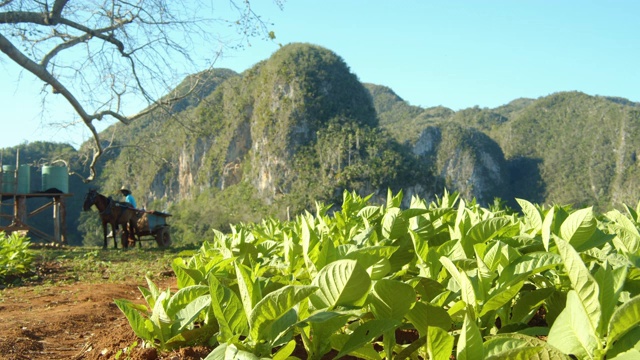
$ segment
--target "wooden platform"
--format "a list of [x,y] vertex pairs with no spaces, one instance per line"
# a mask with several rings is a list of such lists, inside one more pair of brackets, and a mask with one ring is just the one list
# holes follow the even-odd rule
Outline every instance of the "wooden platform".
[[[0,226],[0,230],[9,233],[17,231],[32,233],[37,236],[49,241],[63,244],[67,244],[66,233],[66,208],[64,199],[74,195],[65,193],[32,193],[24,194],[0,193],[0,198],[2,202],[0,209],[0,218],[9,219],[10,223],[8,226]],[[46,210],[52,207],[53,231],[46,232],[29,225],[29,218]],[[27,200],[33,198],[51,198],[50,202],[28,212]],[[4,214],[3,207],[12,204],[13,212]]]

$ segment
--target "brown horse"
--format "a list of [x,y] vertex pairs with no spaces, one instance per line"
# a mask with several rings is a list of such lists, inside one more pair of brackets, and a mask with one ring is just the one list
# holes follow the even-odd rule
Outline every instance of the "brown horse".
[[98,193],[96,189],[91,189],[87,194],[83,206],[83,210],[88,211],[94,204],[98,210],[102,223],[104,239],[103,249],[107,249],[107,225],[110,223],[114,239],[114,248],[117,248],[116,235],[119,225],[122,225],[124,233],[121,241],[123,249],[128,247],[129,229],[133,232],[132,237],[134,236],[137,228],[136,224],[137,220],[137,211],[127,203],[121,203]]

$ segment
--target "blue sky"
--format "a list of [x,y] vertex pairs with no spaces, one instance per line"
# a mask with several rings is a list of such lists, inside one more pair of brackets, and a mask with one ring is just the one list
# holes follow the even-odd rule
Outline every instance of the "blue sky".
[[[519,1],[335,0],[288,0],[281,11],[269,0],[253,0],[254,9],[270,22],[276,35],[275,43],[253,39],[250,46],[242,50],[228,52],[215,65],[240,72],[269,57],[282,43],[303,42],[320,45],[340,55],[361,81],[388,86],[410,104],[425,107],[442,105],[455,110],[476,106],[494,108],[521,97],[537,98],[561,91],[581,91],[591,95],[619,96],[640,103],[640,21],[636,18],[640,12],[640,1],[544,1]],[[0,81],[0,106],[2,110],[0,148],[38,140],[70,143],[76,147],[89,138],[89,132],[80,125],[64,128],[48,125],[67,122],[74,116],[66,104],[55,104],[42,113],[39,82],[27,73],[21,73],[0,54],[0,71],[4,73]],[[226,0],[215,0],[224,5]]]

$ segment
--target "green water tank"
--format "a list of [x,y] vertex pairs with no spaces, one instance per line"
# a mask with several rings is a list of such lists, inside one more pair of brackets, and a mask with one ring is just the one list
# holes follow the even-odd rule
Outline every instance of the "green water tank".
[[22,194],[27,194],[31,192],[31,166],[27,164],[21,164],[18,169],[18,174],[17,193]]
[[18,175],[17,190],[16,192],[15,173],[15,166],[11,165],[2,165],[2,193],[12,193],[25,194],[30,192],[31,169],[30,165],[24,164],[19,166]]
[[69,174],[66,166],[42,166],[42,191],[47,191],[53,189],[59,190],[63,193],[68,193],[69,181]]
[[4,193],[10,193],[10,194],[14,193],[15,187],[15,166],[11,165],[2,165],[2,177],[1,192]]

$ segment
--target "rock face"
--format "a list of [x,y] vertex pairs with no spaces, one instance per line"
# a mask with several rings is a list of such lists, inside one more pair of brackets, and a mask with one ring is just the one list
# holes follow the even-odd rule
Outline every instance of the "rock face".
[[470,199],[475,197],[480,204],[487,205],[496,197],[503,197],[509,194],[509,180],[506,161],[500,147],[485,134],[476,130],[453,124],[439,126],[430,126],[424,129],[414,146],[413,151],[416,156],[423,157],[434,169],[435,175],[447,189],[458,191],[464,197]]
[[255,75],[244,77],[248,80],[258,79],[257,83],[244,85],[254,87],[250,131],[252,140],[250,162],[250,171],[246,174],[249,180],[267,201],[271,201],[279,194],[289,192],[296,170],[291,161],[295,154],[304,147],[317,141],[317,132],[325,128],[332,119],[341,122],[347,119],[365,125],[377,125],[376,115],[369,94],[340,57],[328,50],[320,47],[303,44],[292,44],[284,47],[273,55],[268,61],[254,70]]
[[164,198],[176,201],[190,198],[204,190],[216,188],[222,190],[243,181],[252,185],[263,200],[271,204],[279,195],[291,192],[292,182],[301,177],[293,162],[300,151],[312,152],[319,135],[330,125],[337,127],[343,125],[377,127],[377,118],[370,94],[338,55],[322,47],[305,44],[292,44],[283,47],[269,59],[258,64],[241,75],[223,82],[186,115],[179,114],[181,124],[189,125],[186,132],[168,119],[159,133],[182,135],[157,137],[150,142],[164,148],[155,149],[166,162],[160,165],[138,163],[137,167],[155,167],[152,178],[135,170],[126,175],[114,168],[132,167],[131,162],[143,162],[132,154],[114,162],[110,188],[128,177],[128,183],[133,183],[145,190],[146,202]]

